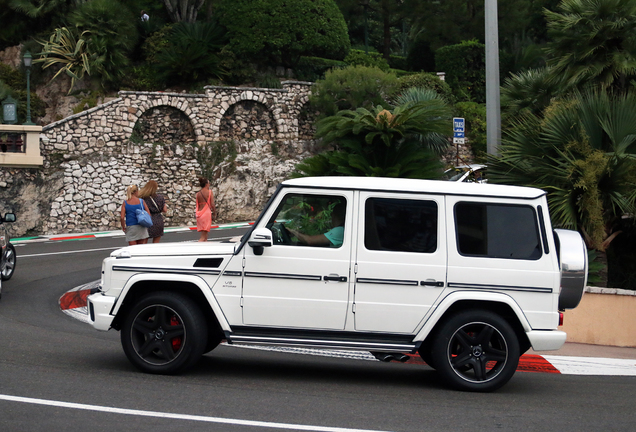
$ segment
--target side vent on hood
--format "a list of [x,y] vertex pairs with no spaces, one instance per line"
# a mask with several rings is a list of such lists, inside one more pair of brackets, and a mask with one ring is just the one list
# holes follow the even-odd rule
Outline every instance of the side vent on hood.
[[193,266],[194,267],[216,268],[218,268],[221,264],[223,262],[223,258],[198,258],[195,262]]

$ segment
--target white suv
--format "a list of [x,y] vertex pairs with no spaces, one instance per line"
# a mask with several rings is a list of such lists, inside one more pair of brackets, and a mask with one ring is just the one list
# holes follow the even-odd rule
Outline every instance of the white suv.
[[587,253],[578,232],[552,229],[544,190],[487,184],[381,178],[322,177],[283,181],[248,234],[238,243],[201,243],[142,245],[119,249],[103,262],[101,291],[88,298],[90,321],[97,330],[120,329],[123,348],[130,361],[142,371],[153,373],[174,373],[184,370],[225,339],[229,344],[281,345],[370,351],[384,361],[400,357],[400,353],[417,353],[451,385],[463,390],[491,391],[505,384],[514,375],[520,355],[527,350],[556,350],[565,342],[566,334],[558,329],[562,310],[578,306],[587,276]]

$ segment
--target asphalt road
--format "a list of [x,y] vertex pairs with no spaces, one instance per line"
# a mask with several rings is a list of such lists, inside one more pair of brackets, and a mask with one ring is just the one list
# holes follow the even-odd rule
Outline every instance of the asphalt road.
[[[504,388],[492,394],[475,394],[452,391],[443,386],[434,371],[426,366],[309,356],[222,346],[206,355],[197,367],[181,376],[157,376],[140,373],[128,362],[121,348],[118,332],[99,332],[61,312],[57,301],[69,289],[98,279],[102,260],[115,248],[125,244],[123,237],[79,241],[36,243],[17,246],[18,262],[14,278],[4,283],[0,311],[0,432],[23,431],[227,431],[292,430],[343,431],[349,429],[369,431],[459,431],[494,430],[632,431],[636,429],[636,377],[582,376],[518,372]],[[197,233],[166,234],[165,241],[187,241],[197,239]],[[234,236],[246,231],[239,229],[214,232],[215,236]]]

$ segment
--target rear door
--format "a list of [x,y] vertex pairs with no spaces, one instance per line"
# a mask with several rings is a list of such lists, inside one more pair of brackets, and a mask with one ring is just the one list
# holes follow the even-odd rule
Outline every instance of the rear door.
[[360,211],[363,215],[360,221],[356,244],[354,305],[356,330],[398,333],[413,333],[444,289],[446,277],[445,205],[443,196],[416,194],[402,194],[375,192],[361,192],[359,200]]

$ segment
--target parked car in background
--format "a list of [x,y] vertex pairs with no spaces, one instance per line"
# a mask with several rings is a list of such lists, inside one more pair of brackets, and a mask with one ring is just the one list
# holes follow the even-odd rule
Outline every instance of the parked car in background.
[[449,169],[444,172],[443,180],[451,181],[466,182],[487,183],[486,173],[487,169],[487,165],[477,164],[471,164],[467,165],[461,165]]
[[2,249],[0,256],[0,297],[1,295],[1,281],[9,280],[13,275],[17,260],[14,246],[10,242],[10,238],[4,224],[8,222],[14,222],[16,219],[15,214],[11,213],[6,213],[4,217],[0,217],[0,245]]

